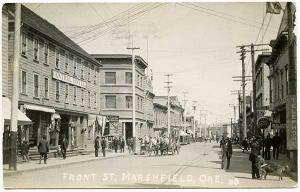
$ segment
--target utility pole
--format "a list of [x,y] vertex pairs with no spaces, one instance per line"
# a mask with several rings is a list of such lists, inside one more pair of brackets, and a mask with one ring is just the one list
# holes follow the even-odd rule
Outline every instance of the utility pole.
[[[233,126],[235,130],[235,133],[236,135],[236,129],[235,129],[236,127],[236,108],[237,106],[233,104],[229,104],[230,107],[233,107],[234,111],[234,115]],[[231,120],[232,122],[232,117]],[[233,134],[233,131],[232,132]]]
[[288,68],[288,90],[287,105],[286,103],[287,109],[287,117],[286,115],[287,123],[287,138],[288,142],[287,149],[288,150],[290,155],[291,169],[293,170],[297,170],[297,72],[295,60],[294,48],[295,44],[293,43],[295,36],[293,32],[294,28],[294,16],[292,10],[292,6],[294,6],[292,2],[287,2],[286,9],[287,7],[288,23],[288,54],[289,52],[288,61],[289,61]]
[[165,82],[167,86],[164,88],[167,88],[168,96],[167,96],[168,112],[168,124],[167,128],[168,126],[168,130],[167,134],[169,138],[170,136],[170,129],[171,125],[169,124],[171,124],[170,113],[170,94],[171,84],[172,82],[170,80],[170,76],[172,76],[172,74],[167,74],[165,75],[167,78],[167,82]]
[[245,55],[246,51],[244,46],[238,46],[240,49],[240,51],[236,53],[241,53],[241,59],[240,59],[242,62],[242,90],[243,94],[242,92],[243,102],[243,138],[246,138],[247,134],[246,116],[246,108],[245,91],[245,84],[246,86],[245,80],[246,82],[245,75]]
[[9,165],[9,169],[12,170],[12,169],[17,170],[17,131],[18,115],[18,111],[19,89],[19,62],[20,48],[20,44],[21,12],[21,3],[15,3],[15,20],[14,27],[15,31],[14,32],[14,43],[13,64],[13,88],[11,105],[11,109],[10,136],[10,148]]
[[194,111],[193,118],[193,134],[195,140],[196,134],[196,126],[195,119],[196,105],[197,101],[192,101],[193,103],[193,113]]
[[134,50],[137,50],[141,48],[135,47],[128,47],[127,49],[132,51],[132,100],[133,104],[132,107],[132,134],[134,141],[134,153],[136,153],[136,120],[136,108],[136,91],[135,93],[136,87],[136,72],[135,59]]
[[184,131],[186,134],[186,104],[188,100],[186,98],[186,94],[189,92],[183,92],[184,96],[183,102],[184,104]]

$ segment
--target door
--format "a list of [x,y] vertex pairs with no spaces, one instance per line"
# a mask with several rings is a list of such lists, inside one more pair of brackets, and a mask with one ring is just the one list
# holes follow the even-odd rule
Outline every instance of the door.
[[125,131],[126,141],[128,138],[132,138],[133,137],[132,128],[132,123],[130,122],[126,122],[125,125]]

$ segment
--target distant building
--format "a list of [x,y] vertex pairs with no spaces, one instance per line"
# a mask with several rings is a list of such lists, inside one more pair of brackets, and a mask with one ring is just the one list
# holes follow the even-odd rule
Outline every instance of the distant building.
[[154,101],[153,105],[154,107],[154,124],[153,129],[154,133],[153,135],[157,137],[158,137],[163,134],[167,132],[167,125],[168,121],[167,114],[167,107],[166,105],[162,105]]

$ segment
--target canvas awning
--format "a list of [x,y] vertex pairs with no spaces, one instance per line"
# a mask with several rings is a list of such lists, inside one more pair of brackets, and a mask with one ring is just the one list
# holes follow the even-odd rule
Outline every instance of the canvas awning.
[[[2,103],[3,115],[5,123],[6,124],[10,123],[11,115],[11,103],[10,99],[6,98],[7,97],[2,97]],[[18,125],[24,125],[31,124],[31,120],[23,113],[19,110],[18,111]]]
[[179,132],[179,136],[186,136],[187,135],[184,131],[180,130]]
[[55,113],[55,109],[54,108],[44,107],[46,106],[41,106],[30,104],[24,104],[24,108],[29,110],[40,111],[41,111],[49,113]]
[[54,113],[52,116],[53,119],[61,119],[61,117],[58,113]]

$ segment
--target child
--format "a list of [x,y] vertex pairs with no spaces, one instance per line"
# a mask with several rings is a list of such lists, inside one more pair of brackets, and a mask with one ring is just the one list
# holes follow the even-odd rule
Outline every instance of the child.
[[27,142],[27,141],[24,140],[21,146],[21,151],[22,157],[25,162],[29,162],[29,154],[28,156],[29,150],[29,146]]

